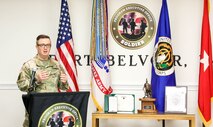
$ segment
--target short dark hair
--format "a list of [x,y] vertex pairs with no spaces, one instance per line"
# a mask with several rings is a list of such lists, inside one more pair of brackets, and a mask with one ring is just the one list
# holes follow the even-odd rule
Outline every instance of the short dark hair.
[[38,44],[38,40],[45,38],[51,39],[50,38],[48,35],[40,34],[42,35],[38,35],[36,39],[36,44]]

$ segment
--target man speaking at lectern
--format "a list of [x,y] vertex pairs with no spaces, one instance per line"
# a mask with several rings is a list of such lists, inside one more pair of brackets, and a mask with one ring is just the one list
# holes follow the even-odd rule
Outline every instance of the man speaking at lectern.
[[[67,77],[63,69],[59,63],[55,60],[51,58],[50,57],[49,55],[51,47],[51,41],[49,36],[45,35],[39,35],[36,39],[36,44],[37,54],[35,57],[24,63],[19,74],[17,81],[18,88],[22,91],[28,93],[32,91],[37,92],[58,92],[58,89],[64,90],[68,90],[69,86],[67,82]],[[23,124],[23,127],[29,127],[28,113],[26,112],[25,116],[25,120]]]

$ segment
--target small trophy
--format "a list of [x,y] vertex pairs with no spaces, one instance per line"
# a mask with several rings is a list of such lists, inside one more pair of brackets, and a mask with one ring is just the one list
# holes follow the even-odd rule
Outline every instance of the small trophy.
[[152,94],[151,85],[149,84],[147,79],[146,78],[146,82],[143,87],[144,95],[144,97],[143,98],[139,98],[139,99],[141,102],[141,110],[138,110],[138,113],[156,113],[157,111],[154,103],[156,99],[154,98],[152,98]]

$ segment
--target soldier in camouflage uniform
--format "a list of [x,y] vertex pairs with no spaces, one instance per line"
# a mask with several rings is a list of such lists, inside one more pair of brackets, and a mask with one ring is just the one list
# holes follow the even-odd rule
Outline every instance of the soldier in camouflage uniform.
[[[58,92],[58,88],[64,90],[68,89],[67,77],[64,71],[60,65],[57,61],[49,57],[49,55],[51,47],[51,41],[48,35],[39,35],[36,39],[36,43],[37,55],[33,58],[25,63],[22,67],[18,77],[17,82],[18,88],[22,91],[26,92],[30,92],[30,85],[32,73],[32,69],[36,69],[35,80],[35,92]],[[29,123],[28,114],[26,111],[25,116],[25,120],[23,124],[23,127],[29,127]]]

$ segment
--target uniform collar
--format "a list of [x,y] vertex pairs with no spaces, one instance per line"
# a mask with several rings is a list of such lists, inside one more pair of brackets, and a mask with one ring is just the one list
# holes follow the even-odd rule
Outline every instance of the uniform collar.
[[36,65],[39,67],[43,67],[54,66],[55,65],[52,60],[52,58],[48,57],[48,59],[46,60],[41,60],[38,56],[37,54],[34,58],[35,60]]

